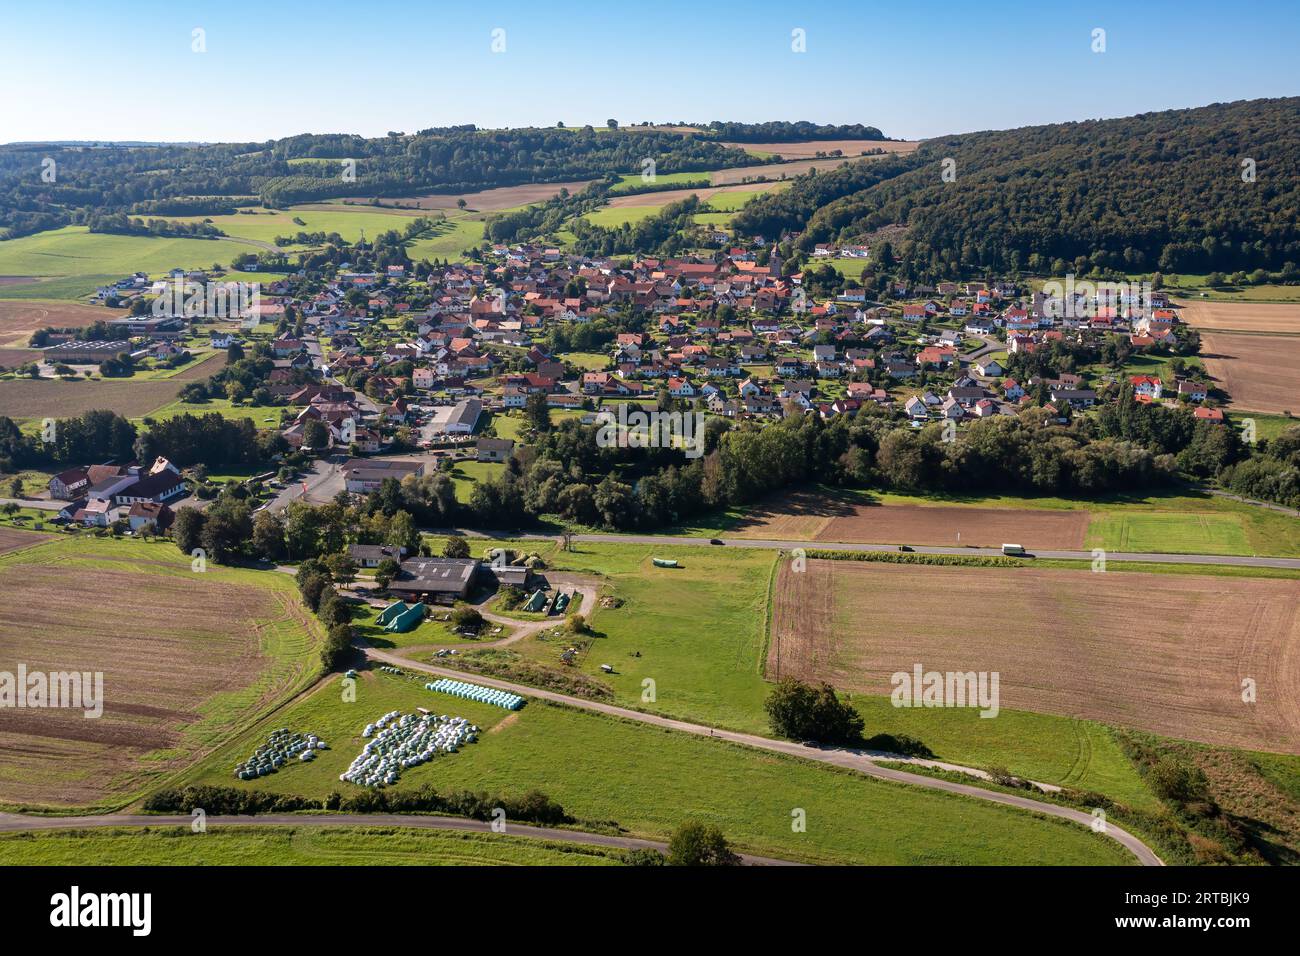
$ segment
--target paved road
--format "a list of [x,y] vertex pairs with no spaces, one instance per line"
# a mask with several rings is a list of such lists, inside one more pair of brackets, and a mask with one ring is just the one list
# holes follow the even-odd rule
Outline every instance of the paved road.
[[[389,664],[502,689],[524,696],[548,700],[576,708],[700,736],[720,739],[754,748],[851,769],[874,778],[956,794],[1059,818],[1091,827],[1095,820],[1089,813],[1027,797],[990,790],[978,786],[929,777],[880,766],[866,752],[848,749],[807,747],[796,743],[710,727],[557,693],[471,673],[413,661],[373,648],[365,648],[366,656]],[[1151,849],[1136,837],[1109,823],[1105,833],[1134,854],[1142,865],[1159,866],[1164,864]]]
[[[414,815],[377,814],[267,814],[255,816],[209,816],[206,821],[209,827],[232,826],[394,826],[428,829],[493,833],[490,823],[466,818]],[[25,832],[88,828],[182,826],[188,828],[192,823],[191,816],[110,814],[76,817],[41,817],[0,813],[0,831]],[[667,852],[667,843],[583,831],[522,825],[507,821],[505,835],[584,844],[619,849],[652,849]],[[771,858],[742,854],[745,865],[764,866],[800,866],[805,864]]]
[[[1107,561],[1218,565],[1224,566],[1261,567],[1300,570],[1300,558],[1283,558],[1223,555],[1150,553],[1107,551],[1105,557]],[[822,541],[736,538],[719,539],[721,546],[777,550],[807,549],[836,550],[868,552],[895,552],[903,550],[898,544],[874,544]],[[686,536],[654,535],[573,534],[571,540],[584,543],[614,543],[671,546],[714,546],[709,538]],[[918,545],[910,548],[913,553],[966,556],[1002,556],[999,548],[986,548]],[[470,537],[556,540],[557,536],[535,533],[506,533],[491,535],[476,531],[452,529],[421,529],[432,535],[458,534]],[[1030,557],[1092,561],[1095,557],[1091,551],[1043,550],[1031,552]]]

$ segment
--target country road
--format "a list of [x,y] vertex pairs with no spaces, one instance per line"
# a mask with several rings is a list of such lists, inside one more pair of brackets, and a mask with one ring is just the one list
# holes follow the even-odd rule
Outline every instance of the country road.
[[[254,816],[208,816],[206,822],[207,827],[242,826],[390,826],[469,832],[494,833],[490,823],[469,818],[387,814],[265,814]],[[194,818],[180,815],[110,814],[75,817],[45,817],[0,813],[0,832],[26,832],[121,827],[191,826]],[[505,835],[574,843],[626,850],[637,849],[652,849],[667,852],[667,843],[584,831],[514,824],[506,821]],[[754,866],[801,866],[806,864],[760,856],[741,854],[742,863]]]
[[[389,664],[440,676],[463,680],[512,692],[523,696],[547,700],[575,708],[703,737],[715,738],[753,748],[850,769],[877,779],[956,794],[1046,815],[1091,827],[1097,821],[1087,812],[1034,799],[880,766],[873,758],[860,751],[805,746],[797,743],[711,727],[531,687],[467,672],[414,661],[367,646],[364,651],[368,657]],[[1153,850],[1135,836],[1111,824],[1106,824],[1105,835],[1124,846],[1145,866],[1163,866],[1162,862]]]
[[[570,540],[581,543],[611,543],[678,546],[730,547],[775,550],[835,550],[869,552],[898,552],[904,548],[896,544],[875,544],[823,541],[737,538],[713,539],[685,535],[573,534]],[[1212,565],[1300,570],[1300,558],[1280,558],[1252,556],[1154,553],[1105,551],[1106,561]],[[457,534],[471,538],[541,540],[557,540],[557,535],[525,532],[493,534],[461,529],[420,529],[425,533],[433,535]],[[911,553],[965,556],[1002,556],[1001,549],[991,548],[916,545],[910,548]],[[1030,553],[1027,557],[1092,561],[1095,555],[1090,551],[1043,550]]]

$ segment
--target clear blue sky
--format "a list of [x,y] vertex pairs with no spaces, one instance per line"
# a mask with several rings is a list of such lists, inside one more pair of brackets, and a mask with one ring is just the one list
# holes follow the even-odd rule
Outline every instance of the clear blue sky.
[[[154,1],[7,2],[0,30],[0,142],[53,139],[257,141],[301,132],[353,132],[369,135],[464,123],[490,127],[644,121],[797,120],[875,124],[890,136],[910,138],[1201,105],[1217,101],[1300,94],[1300,17],[1295,0],[1091,2],[970,2],[910,0],[794,3],[624,2],[602,3],[418,0],[157,2]],[[1093,28],[1106,29],[1106,53],[1091,52]],[[805,30],[807,52],[791,52],[791,30]],[[193,28],[205,30],[207,53],[191,52]],[[505,53],[491,52],[491,32],[505,30]]]

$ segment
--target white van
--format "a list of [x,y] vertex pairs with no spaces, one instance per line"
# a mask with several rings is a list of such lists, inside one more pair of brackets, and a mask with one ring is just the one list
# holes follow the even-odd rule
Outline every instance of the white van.
[[1019,544],[1014,544],[1004,543],[1001,548],[1003,554],[1011,556],[1023,556],[1026,552],[1024,546]]

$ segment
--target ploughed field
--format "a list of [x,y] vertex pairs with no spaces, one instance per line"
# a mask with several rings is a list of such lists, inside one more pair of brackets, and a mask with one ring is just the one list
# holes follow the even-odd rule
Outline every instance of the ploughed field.
[[[1295,580],[1075,570],[920,566],[850,561],[809,560],[803,573],[786,560],[778,571],[767,676],[824,680],[846,690],[883,694],[892,692],[891,674],[913,670],[999,673],[1001,708],[1059,714],[1139,728],[1172,737],[1258,750],[1300,753],[1300,701],[1293,691],[1300,681],[1300,588]],[[1254,704],[1242,700],[1243,679],[1252,679],[1257,690]]]

